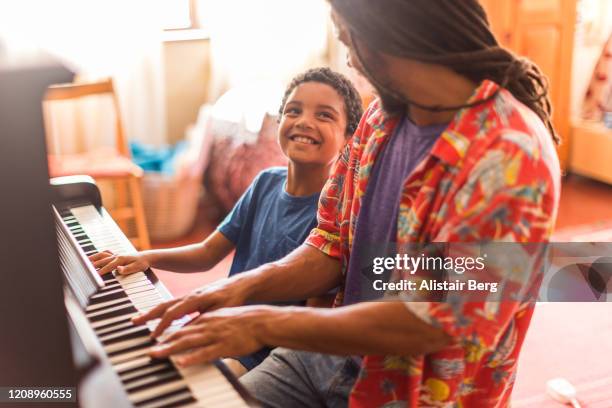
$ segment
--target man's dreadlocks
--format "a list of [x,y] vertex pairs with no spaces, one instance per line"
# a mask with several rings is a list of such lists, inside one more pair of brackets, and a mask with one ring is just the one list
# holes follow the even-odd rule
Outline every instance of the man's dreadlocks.
[[[351,33],[374,52],[379,51],[398,57],[445,66],[476,83],[489,79],[507,89],[520,101],[536,113],[547,126],[555,142],[560,141],[551,121],[552,108],[548,94],[548,81],[535,64],[527,59],[518,57],[508,50],[500,46],[492,33],[485,11],[477,0],[330,0],[334,9],[345,21]],[[403,97],[403,103],[434,111],[454,110],[472,105],[454,107],[422,106]],[[356,52],[364,69],[368,70],[357,48]],[[371,73],[366,72],[368,79],[373,80]]]

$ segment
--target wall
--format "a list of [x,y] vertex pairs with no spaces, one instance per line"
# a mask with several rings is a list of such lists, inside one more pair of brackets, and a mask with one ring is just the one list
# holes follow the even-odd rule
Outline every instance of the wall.
[[164,53],[166,92],[167,120],[167,143],[173,143],[184,138],[185,131],[190,124],[195,123],[200,106],[208,101],[208,86],[210,78],[210,45],[208,40],[204,38],[166,41],[164,45]]

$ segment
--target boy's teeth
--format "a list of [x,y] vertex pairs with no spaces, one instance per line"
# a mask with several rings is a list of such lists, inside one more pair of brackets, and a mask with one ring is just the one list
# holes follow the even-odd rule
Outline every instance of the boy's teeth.
[[294,140],[303,143],[314,144],[315,142],[311,139],[304,137],[298,137],[300,136],[296,137],[295,136]]

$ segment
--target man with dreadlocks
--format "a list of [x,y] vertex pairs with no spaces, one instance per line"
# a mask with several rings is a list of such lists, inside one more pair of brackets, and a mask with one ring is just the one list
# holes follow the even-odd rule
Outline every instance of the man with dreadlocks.
[[[500,47],[491,32],[486,16],[477,0],[330,0],[340,40],[348,46],[350,63],[372,83],[380,97],[369,108],[324,189],[318,209],[318,223],[305,244],[281,260],[202,289],[189,296],[157,307],[137,321],[162,317],[156,335],[182,314],[201,311],[195,322],[178,332],[152,353],[159,357],[191,349],[181,360],[186,365],[225,356],[245,355],[266,345],[279,347],[258,367],[240,380],[265,407],[338,406],[508,407],[516,372],[519,352],[533,312],[533,304],[517,301],[499,302],[493,309],[488,302],[368,302],[370,294],[363,291],[363,276],[359,268],[360,251],[371,244],[484,241],[547,242],[555,221],[559,195],[560,171],[554,147],[557,138],[552,127],[545,79],[533,64]],[[322,294],[339,285],[341,289],[334,309],[284,308],[253,306],[234,307],[249,303],[298,299]]]

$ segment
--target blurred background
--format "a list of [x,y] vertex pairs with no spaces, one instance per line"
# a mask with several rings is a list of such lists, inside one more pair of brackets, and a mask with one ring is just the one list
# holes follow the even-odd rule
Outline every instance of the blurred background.
[[[79,84],[111,79],[106,97],[88,97],[45,100],[45,120],[51,175],[60,175],[84,171],[96,173],[106,206],[138,248],[176,246],[201,240],[212,231],[260,170],[286,162],[276,145],[276,116],[285,86],[294,75],[309,67],[327,66],[345,73],[356,83],[365,107],[375,98],[369,85],[345,64],[346,51],[335,38],[326,0],[68,0],[42,1],[0,1],[0,55],[26,55],[31,49],[44,49],[75,71]],[[482,0],[499,43],[535,61],[549,78],[555,125],[564,142],[558,151],[565,173],[555,241],[612,241],[612,35],[612,2],[607,0]],[[537,314],[524,351],[515,397],[517,406],[544,406],[551,403],[543,393],[543,381],[555,373],[573,378],[581,391],[593,396],[589,406],[603,406],[597,390],[612,389],[612,373],[604,364],[612,358],[610,345],[586,346],[595,332],[612,336],[612,324],[600,322],[598,305],[582,305],[562,310],[547,305]],[[182,295],[196,287],[226,275],[232,256],[208,273],[177,276],[160,270],[159,274],[174,295]],[[138,193],[131,190],[130,183],[112,178],[121,171],[138,181]],[[560,316],[574,316],[580,324],[559,329]]]

